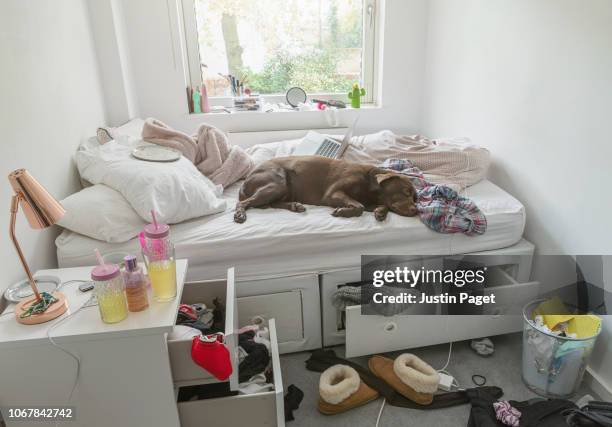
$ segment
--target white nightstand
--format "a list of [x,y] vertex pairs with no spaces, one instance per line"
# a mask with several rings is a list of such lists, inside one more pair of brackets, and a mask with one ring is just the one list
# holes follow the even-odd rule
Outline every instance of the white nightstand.
[[[77,361],[51,343],[47,336],[48,329],[84,304],[92,294],[79,292],[77,283],[68,284],[62,288],[69,302],[69,311],[58,319],[39,325],[23,325],[16,322],[12,314],[0,317],[0,406],[38,407],[67,406],[75,407],[75,420],[70,426],[105,427],[152,426],[179,427],[179,422],[167,349],[166,336],[175,323],[187,269],[187,260],[177,260],[177,297],[170,302],[157,303],[150,298],[150,308],[142,312],[129,314],[128,318],[118,324],[106,324],[101,321],[97,306],[84,308],[52,331],[54,341],[79,356],[81,363],[78,385],[70,403],[68,399],[77,371]],[[40,271],[36,274],[58,276],[62,282],[89,278],[91,267],[72,268]],[[24,426],[30,424],[4,419],[8,426]],[[54,422],[38,423],[32,425],[54,425]],[[6,310],[13,310],[14,305],[9,305]]]

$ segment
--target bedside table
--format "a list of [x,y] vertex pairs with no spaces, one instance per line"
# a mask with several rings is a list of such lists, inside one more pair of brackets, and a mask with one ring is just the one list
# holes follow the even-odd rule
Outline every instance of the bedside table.
[[[38,325],[23,325],[16,322],[12,313],[0,317],[0,407],[74,407],[74,419],[70,426],[104,427],[153,426],[178,427],[179,423],[165,335],[174,327],[181,298],[187,267],[187,260],[176,260],[177,296],[171,302],[158,303],[149,295],[150,307],[142,312],[130,313],[126,319],[116,324],[106,324],[102,322],[97,306],[86,307],[66,320],[61,320],[75,312],[94,295],[90,292],[83,293],[78,290],[79,283],[69,283],[61,288],[69,304],[69,311],[57,319]],[[72,280],[89,280],[92,266],[65,269],[41,270],[36,274],[58,276],[62,283]],[[78,382],[71,401],[68,400],[77,372],[77,363],[73,358],[51,343],[47,335],[47,330],[58,322],[62,324],[52,329],[51,337],[54,341],[80,358],[80,370]],[[9,420],[7,413],[3,413],[7,426],[23,426],[31,424]],[[34,425],[54,425],[54,421],[30,423]],[[11,304],[5,310],[12,311],[15,305]]]

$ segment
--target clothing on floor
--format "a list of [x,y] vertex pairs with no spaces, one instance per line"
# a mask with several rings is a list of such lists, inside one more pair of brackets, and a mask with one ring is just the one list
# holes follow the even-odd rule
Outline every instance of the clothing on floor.
[[493,342],[488,338],[481,338],[479,339],[474,339],[470,341],[470,346],[478,355],[483,356],[489,356],[494,353],[495,349]]
[[471,199],[461,196],[454,190],[447,186],[429,183],[424,178],[423,173],[408,160],[404,159],[387,159],[380,167],[395,171],[410,177],[417,193],[417,201],[416,206],[418,215],[422,222],[432,230],[443,233],[463,233],[467,235],[479,235],[485,233],[487,226],[487,221],[485,216]]
[[521,415],[520,411],[513,407],[511,405],[508,401],[501,401],[495,402],[493,404],[497,419],[505,425],[511,427],[519,427],[519,423]]
[[303,399],[304,395],[303,391],[296,386],[292,384],[288,386],[286,395],[284,397],[284,405],[285,421],[291,421],[295,419],[293,413],[293,411],[298,409]]
[[[419,405],[406,398],[397,392],[383,380],[373,375],[369,370],[354,362],[338,357],[333,350],[317,350],[312,352],[310,357],[306,362],[306,368],[311,371],[322,372],[331,366],[338,364],[344,364],[353,367],[359,374],[362,381],[372,388],[378,391],[382,397],[386,399],[388,404],[400,407],[425,410],[445,408],[469,403],[467,391],[460,391],[436,394],[433,399],[432,403],[428,405]],[[496,397],[501,397],[503,393],[502,389],[498,387],[486,386],[467,390],[485,390],[491,395]]]
[[570,409],[564,412],[566,416],[567,425],[571,427],[612,427],[612,403],[608,402],[591,401],[589,404],[585,405],[579,409]]
[[[564,412],[570,409],[577,409],[576,405],[571,401],[560,399],[553,399],[547,400],[539,398],[521,402],[513,401],[508,402],[512,407],[517,409],[521,414],[519,427],[559,427],[567,425],[565,419]],[[472,406],[467,426],[470,427],[502,427],[506,425],[497,419],[494,403],[497,402],[497,396],[493,395],[483,388],[477,389],[470,389],[466,391],[467,395]]]

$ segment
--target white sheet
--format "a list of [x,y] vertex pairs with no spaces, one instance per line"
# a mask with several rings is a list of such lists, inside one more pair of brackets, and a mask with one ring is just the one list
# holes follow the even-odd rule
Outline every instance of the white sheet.
[[[247,211],[248,219],[244,224],[233,223],[233,209],[217,214],[171,226],[171,234],[176,246],[177,257],[189,259],[188,280],[198,280],[224,277],[226,268],[235,265],[238,277],[245,279],[264,278],[330,271],[358,267],[361,255],[437,255],[469,253],[504,248],[517,243],[521,238],[525,223],[525,210],[520,202],[491,182],[482,181],[461,193],[473,199],[487,217],[488,228],[484,235],[471,237],[460,234],[441,234],[428,229],[417,217],[409,218],[390,213],[385,222],[377,222],[371,213],[364,213],[362,217],[348,219],[331,217],[331,208],[308,206],[305,214],[276,209],[251,209]],[[94,248],[99,248],[104,253],[115,251],[140,252],[136,238],[121,244],[105,243],[65,230],[56,240],[58,260],[61,268],[95,264]],[[234,206],[239,184],[226,189],[224,196],[230,206]]]

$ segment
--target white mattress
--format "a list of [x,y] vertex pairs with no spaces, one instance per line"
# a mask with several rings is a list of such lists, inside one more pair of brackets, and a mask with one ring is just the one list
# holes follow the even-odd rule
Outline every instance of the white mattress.
[[[417,217],[409,218],[390,213],[385,222],[377,222],[370,212],[358,218],[336,218],[330,215],[331,209],[326,207],[308,206],[305,214],[276,209],[251,209],[247,211],[248,219],[244,224],[233,223],[233,209],[239,186],[235,185],[227,189],[224,197],[229,198],[229,211],[171,226],[171,234],[176,246],[177,257],[189,259],[188,280],[200,280],[224,277],[227,267],[235,266],[238,277],[252,279],[326,272],[360,266],[360,255],[440,255],[469,253],[504,248],[515,244],[522,238],[525,222],[525,209],[519,201],[489,181],[482,181],[461,193],[473,199],[487,217],[488,227],[484,235],[442,234],[428,229]],[[65,230],[56,240],[59,267],[90,265],[95,263],[94,248],[99,248],[102,254],[115,251],[137,253],[140,247],[136,238],[121,244],[102,242]]]

